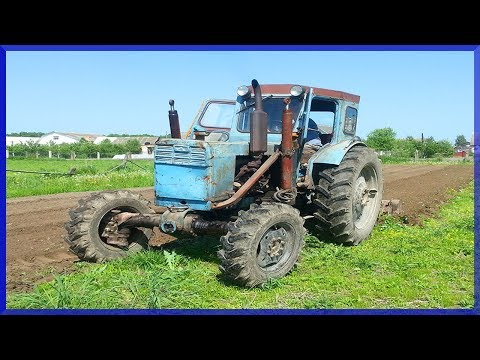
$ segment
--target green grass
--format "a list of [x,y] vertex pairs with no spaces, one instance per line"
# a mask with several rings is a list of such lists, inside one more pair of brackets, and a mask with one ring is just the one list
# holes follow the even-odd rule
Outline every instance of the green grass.
[[473,154],[469,158],[464,160],[463,158],[455,157],[447,158],[439,157],[415,160],[414,158],[405,157],[385,156],[379,156],[379,157],[383,164],[405,164],[412,165],[410,164],[427,165],[453,165],[462,164],[471,166],[473,163]]
[[320,242],[313,236],[307,236],[301,260],[292,273],[281,279],[271,281],[261,288],[249,289],[238,287],[220,277],[216,252],[220,245],[217,238],[203,237],[192,240],[179,240],[159,251],[145,251],[127,258],[103,264],[78,263],[76,273],[56,277],[54,281],[37,286],[31,293],[14,293],[7,296],[7,309],[82,308],[110,309],[115,308],[210,309],[248,309],[261,308],[278,309],[282,308],[307,309],[372,308],[378,309],[416,308],[473,308],[474,248],[473,211],[473,182],[442,208],[436,218],[426,220],[423,227],[403,225],[387,216],[375,228],[370,238],[357,247],[346,247]]
[[89,160],[41,159],[29,160],[7,159],[7,169],[12,170],[64,173],[68,173],[71,168],[76,168],[76,175],[72,176],[6,172],[6,194],[8,198],[36,195],[54,194],[58,193],[128,188],[153,186],[153,160],[134,160],[133,162],[146,170],[140,168],[131,163],[127,163],[126,169],[122,167],[107,174],[105,173],[111,169],[121,164],[123,160]]

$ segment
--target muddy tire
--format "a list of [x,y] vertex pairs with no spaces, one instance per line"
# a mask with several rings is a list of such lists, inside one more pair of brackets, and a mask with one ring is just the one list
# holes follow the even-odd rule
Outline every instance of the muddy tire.
[[304,220],[300,215],[298,210],[286,204],[276,203],[265,203],[261,204],[252,204],[248,211],[240,211],[238,219],[230,224],[228,233],[220,238],[222,249],[217,253],[221,261],[220,270],[224,275],[240,285],[250,287],[261,285],[270,279],[281,278],[291,271],[296,263],[304,243],[305,230],[303,226]]
[[153,233],[152,229],[146,228],[133,228],[128,239],[129,244],[128,247],[122,248],[107,244],[105,239],[100,235],[108,222],[113,215],[112,210],[117,210],[131,212],[137,212],[145,214],[154,213],[154,210],[150,208],[149,202],[139,195],[126,191],[109,191],[96,193],[85,199],[81,199],[77,208],[73,209],[69,212],[71,220],[64,224],[68,234],[64,239],[69,245],[71,251],[75,253],[81,260],[92,262],[103,262],[109,260],[126,256],[144,249],[148,248],[148,242]]
[[313,214],[316,222],[315,226],[319,231],[318,236],[327,238],[337,243],[348,245],[357,245],[369,236],[377,220],[380,211],[383,192],[383,176],[381,163],[376,154],[373,150],[362,146],[357,146],[350,149],[338,166],[330,167],[324,169],[318,173],[318,177],[314,200],[315,210]]

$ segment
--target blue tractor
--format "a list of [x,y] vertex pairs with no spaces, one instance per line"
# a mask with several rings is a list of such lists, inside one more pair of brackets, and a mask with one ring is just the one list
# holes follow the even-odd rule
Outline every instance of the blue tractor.
[[173,235],[184,233],[192,235],[217,234],[220,238],[220,272],[240,285],[251,287],[260,285],[271,279],[283,277],[294,268],[304,243],[305,225],[320,239],[346,245],[357,245],[369,236],[380,212],[383,189],[382,166],[375,152],[367,147],[355,134],[360,97],[349,93],[308,86],[280,84],[261,85],[254,79],[249,86],[238,87],[236,100],[209,100],[203,103],[188,131],[181,136],[178,114],[171,99],[169,114],[171,138],[158,138],[154,147],[155,204],[165,211],[154,211],[148,202],[140,196],[124,190],[100,192],[80,201],[77,208],[70,210],[71,220],[65,224],[68,234],[66,238],[71,250],[85,261],[100,262],[124,256],[148,247],[154,228]]

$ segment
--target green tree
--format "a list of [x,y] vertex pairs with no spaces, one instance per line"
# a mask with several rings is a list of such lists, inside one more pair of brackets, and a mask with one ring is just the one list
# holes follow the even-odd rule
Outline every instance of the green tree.
[[148,134],[121,134],[114,133],[106,135],[109,137],[157,137],[156,135]]
[[20,157],[26,157],[28,152],[28,145],[21,143],[19,144],[11,145],[7,146],[7,148],[9,151],[11,156]]
[[70,158],[71,152],[74,151],[74,144],[68,143],[61,143],[63,144],[58,144],[58,152],[62,158]]
[[437,153],[438,147],[437,143],[434,139],[433,137],[429,137],[424,140],[422,148],[423,156],[426,158],[430,158],[434,157]]
[[87,157],[95,157],[96,155],[97,150],[97,146],[91,142],[86,140],[82,137],[78,142],[73,145],[75,153],[76,151],[77,156],[89,158]]
[[452,156],[454,152],[454,148],[450,142],[446,140],[440,140],[442,141],[437,141],[436,153],[443,156]]
[[464,135],[458,135],[456,138],[455,143],[455,147],[465,146],[468,143]]
[[388,127],[374,130],[367,135],[366,142],[368,146],[376,150],[381,151],[387,151],[394,149],[396,133],[392,128]]
[[117,154],[117,146],[115,146],[109,139],[105,139],[99,144],[98,145],[98,150],[104,158],[105,157],[111,157]]
[[46,133],[40,132],[14,132],[12,133],[6,134],[6,136],[10,136],[25,137],[40,137]]
[[138,139],[129,139],[129,140],[125,142],[124,146],[125,150],[125,152],[129,152],[133,154],[136,154],[141,153],[141,145]]

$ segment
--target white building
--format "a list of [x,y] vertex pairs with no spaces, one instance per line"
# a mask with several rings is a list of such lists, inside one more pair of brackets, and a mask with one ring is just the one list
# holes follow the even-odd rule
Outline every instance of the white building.
[[50,143],[51,141],[56,144],[69,143],[74,143],[78,142],[82,138],[88,141],[93,141],[100,136],[99,135],[93,134],[66,133],[62,132],[55,132],[57,131],[43,135],[38,141],[39,144],[46,145]]
[[6,136],[6,146],[8,146],[20,144],[26,144],[30,142],[36,143],[40,138],[38,137],[24,137],[10,136]]
[[109,140],[113,143],[117,138],[118,137],[110,137],[101,135],[101,136],[96,137],[93,143],[97,145],[101,143],[101,142],[105,140]]

